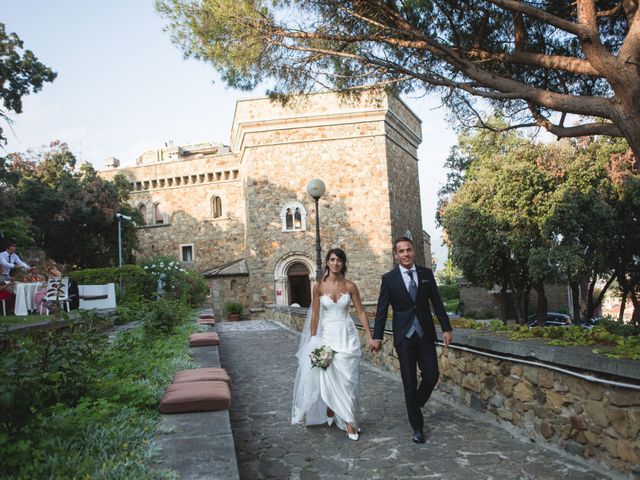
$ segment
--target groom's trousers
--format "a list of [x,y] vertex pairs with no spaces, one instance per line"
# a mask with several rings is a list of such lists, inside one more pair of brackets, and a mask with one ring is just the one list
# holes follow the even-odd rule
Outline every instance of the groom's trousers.
[[[437,355],[434,341],[425,336],[420,337],[415,333],[409,338],[405,338],[395,347],[399,360],[407,410],[409,421],[414,431],[423,431],[424,423],[421,409],[430,397],[438,381],[439,376]],[[419,385],[417,379],[417,366],[421,372],[421,380]]]

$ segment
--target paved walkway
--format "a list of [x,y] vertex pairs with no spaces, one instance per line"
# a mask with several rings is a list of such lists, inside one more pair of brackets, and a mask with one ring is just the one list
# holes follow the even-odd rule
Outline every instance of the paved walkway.
[[350,441],[342,430],[325,426],[307,428],[290,424],[292,390],[296,367],[294,355],[300,336],[272,321],[243,321],[231,323],[220,323],[215,327],[221,338],[219,352],[222,365],[232,377],[232,403],[230,412],[240,479],[280,478],[284,479],[343,478],[364,479],[404,479],[441,478],[449,480],[467,479],[572,479],[591,480],[612,478],[582,462],[512,435],[494,424],[478,419],[478,415],[444,403],[444,397],[433,397],[425,408],[427,444],[417,445],[411,442],[411,431],[406,416],[400,378],[361,363],[361,436],[358,442]]

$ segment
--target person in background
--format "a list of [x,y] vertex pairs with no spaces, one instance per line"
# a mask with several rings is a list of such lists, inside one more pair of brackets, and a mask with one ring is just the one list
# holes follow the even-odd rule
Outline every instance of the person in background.
[[0,300],[5,300],[6,313],[7,315],[13,312],[14,308],[15,300],[15,295],[12,290],[13,282],[6,280],[0,280]]
[[[51,260],[46,260],[45,264],[47,279],[54,278],[60,279],[62,275],[55,262]],[[35,296],[35,303],[37,308],[39,312],[42,312],[41,304],[46,296],[47,292],[47,283],[45,283],[37,292]]]
[[16,242],[14,238],[8,240],[6,250],[0,253],[0,280],[10,280],[12,274],[12,270],[17,269],[29,270],[31,267],[22,261],[16,253]]

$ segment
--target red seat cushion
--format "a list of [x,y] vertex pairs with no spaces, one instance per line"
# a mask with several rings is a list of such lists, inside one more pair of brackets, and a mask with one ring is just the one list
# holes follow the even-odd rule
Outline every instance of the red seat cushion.
[[222,381],[230,383],[230,377],[224,368],[205,367],[207,368],[197,368],[186,370],[176,372],[173,378],[173,384],[179,383],[199,381]]
[[184,413],[188,412],[221,410],[228,409],[230,404],[230,392],[228,384],[223,381],[198,381],[173,384],[169,385],[162,398],[159,406],[160,412],[167,414],[174,413]]
[[219,345],[220,342],[218,334],[215,332],[199,332],[190,335],[189,340],[190,347],[207,346],[214,346]]

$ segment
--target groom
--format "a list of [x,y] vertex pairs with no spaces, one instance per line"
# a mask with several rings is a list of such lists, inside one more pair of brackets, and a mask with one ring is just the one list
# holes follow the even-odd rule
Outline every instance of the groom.
[[[439,375],[437,354],[435,346],[436,332],[429,306],[430,301],[440,322],[443,332],[442,336],[444,345],[448,347],[452,340],[452,328],[437,289],[432,270],[414,264],[415,254],[413,242],[407,237],[399,237],[394,244],[394,256],[399,266],[383,275],[377,307],[371,349],[376,352],[380,351],[389,304],[393,310],[393,317],[392,321],[394,344],[399,360],[409,421],[413,429],[413,443],[425,443],[425,437],[423,432],[424,422],[421,408],[425,405],[437,383]],[[418,385],[416,365],[420,368],[422,378]]]

